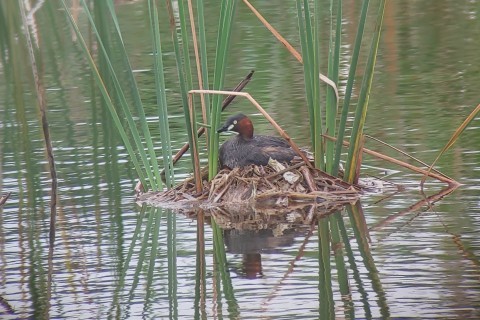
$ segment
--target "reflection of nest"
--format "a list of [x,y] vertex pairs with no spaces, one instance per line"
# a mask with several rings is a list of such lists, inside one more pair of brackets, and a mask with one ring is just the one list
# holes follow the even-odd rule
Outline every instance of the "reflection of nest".
[[164,192],[150,192],[140,196],[139,201],[157,206],[187,211],[197,208],[207,209],[216,208],[222,208],[230,212],[234,211],[242,212],[249,207],[266,214],[277,214],[281,211],[291,212],[312,205],[316,208],[321,208],[326,211],[347,203],[354,203],[358,198],[358,192],[348,184],[319,170],[307,166],[302,162],[283,169],[277,162],[272,162],[267,166],[251,166],[229,170],[221,170],[212,181],[206,182],[206,173],[202,174],[203,188],[201,193],[197,194],[193,178],[189,178],[171,190]]
[[224,230],[272,230],[274,236],[278,236],[283,235],[285,231],[294,229],[298,226],[314,224],[320,216],[326,215],[334,211],[342,208],[344,204],[337,204],[331,203],[327,206],[322,205],[318,206],[313,204],[284,208],[280,210],[276,209],[259,209],[247,208],[244,206],[234,208],[233,206],[220,207],[209,210],[209,213],[215,218],[215,222]]

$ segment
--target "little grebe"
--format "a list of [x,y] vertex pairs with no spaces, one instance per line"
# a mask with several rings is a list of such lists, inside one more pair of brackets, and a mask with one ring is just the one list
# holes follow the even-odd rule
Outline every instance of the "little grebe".
[[223,127],[216,132],[234,131],[239,134],[235,137],[223,143],[219,150],[219,158],[221,167],[227,167],[231,169],[238,167],[243,167],[251,164],[260,165],[267,165],[270,157],[280,162],[290,162],[297,154],[284,139],[278,137],[257,135],[253,135],[254,129],[252,122],[248,117],[242,114],[237,114],[227,119]]

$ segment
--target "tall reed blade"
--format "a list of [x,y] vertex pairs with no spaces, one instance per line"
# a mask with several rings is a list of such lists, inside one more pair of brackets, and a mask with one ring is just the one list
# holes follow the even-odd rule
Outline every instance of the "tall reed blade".
[[168,121],[168,115],[166,95],[165,81],[163,69],[163,63],[161,42],[158,17],[158,12],[155,0],[149,0],[148,4],[152,34],[152,41],[154,48],[154,69],[157,99],[159,122],[161,136],[163,161],[165,169],[165,175],[167,187],[169,188],[173,186],[174,179],[173,174],[173,166],[170,133]]
[[[197,0],[198,32],[199,36],[198,41],[200,49],[201,74],[201,81],[203,89],[209,89],[208,59],[207,52],[207,44],[205,26],[204,7],[203,0]],[[207,123],[210,123],[210,95],[204,95],[207,119]]]
[[[215,64],[213,90],[221,90],[223,89],[228,50],[232,29],[233,20],[236,4],[236,0],[225,0],[221,2],[220,21],[218,29],[217,46]],[[214,95],[212,99],[211,120],[210,124],[208,156],[209,164],[209,180],[213,179],[217,172],[218,168],[218,152],[219,136],[216,131],[220,123],[220,119],[222,103],[222,99],[220,95]]]
[[[312,83],[310,69],[310,58],[308,54],[307,41],[306,32],[301,0],[296,1],[297,14],[299,30],[301,46],[302,53],[303,67],[305,87],[306,97],[309,115],[310,129],[312,145],[312,148],[314,148],[314,143],[315,135],[314,128],[313,103],[313,99],[311,83]],[[308,63],[305,61],[308,60]]]
[[[114,43],[115,52],[121,56],[124,65],[121,73],[127,75],[128,84],[128,88],[133,98],[133,103],[138,116],[143,136],[147,146],[148,154],[148,160],[146,159],[146,154],[142,145],[138,146],[138,151],[142,157],[143,163],[149,177],[152,188],[157,190],[162,188],[162,180],[160,177],[160,172],[149,128],[136,80],[126,50],[115,11],[113,1],[107,1],[108,11],[115,27],[113,35],[119,44]],[[170,140],[168,135],[161,134],[162,140],[162,152],[164,155],[164,165],[166,169],[173,167],[171,157],[166,156],[165,153],[171,153]],[[138,131],[135,126],[129,125],[135,140],[140,138],[136,136]],[[168,187],[172,186],[168,182],[173,179],[173,174],[171,169],[166,173],[170,173],[170,178],[166,175]],[[127,122],[133,122],[128,118],[129,108],[123,108],[127,113]],[[160,95],[161,100],[166,99],[161,97],[166,95],[164,90]],[[152,171],[154,178],[150,177],[149,171]],[[160,72],[163,78],[163,67]],[[157,67],[155,72],[159,72]]]
[[[178,76],[179,80],[180,92],[186,127],[189,128],[192,121],[191,117],[194,117],[190,113],[188,105],[188,91],[192,89],[192,80],[190,59],[189,55],[188,36],[187,26],[185,16],[186,18],[183,1],[179,1],[178,3],[180,26],[180,34],[178,34],[172,2],[171,0],[167,0],[167,9],[170,19],[170,30],[171,30]],[[187,129],[188,142],[191,147],[194,142],[192,134],[192,131]],[[191,157],[192,167],[196,165],[193,157]],[[182,40],[182,44],[180,47],[179,36]]]
[[[114,87],[112,94],[112,98],[119,102],[122,111],[126,120],[137,149],[148,177],[148,181],[153,190],[160,190],[162,187],[162,181],[160,177],[160,172],[154,150],[153,145],[139,93],[128,58],[120,31],[118,25],[115,12],[108,2],[101,2],[96,4],[96,6],[102,6],[107,5],[107,10],[102,10],[109,12],[113,22],[116,27],[116,32],[110,33],[109,30],[99,30],[90,12],[89,8],[84,0],[82,0],[83,8],[90,22],[93,32],[96,35],[102,57],[107,65],[106,73],[100,76],[104,79],[112,80]],[[113,46],[116,48],[115,52],[121,55],[127,66],[125,70],[127,70],[126,74],[129,75],[130,84],[130,88],[138,114],[148,148],[150,157],[149,161],[142,142],[127,100],[125,96],[125,92],[120,83],[110,58],[111,53],[107,50],[107,46],[110,50]],[[106,46],[103,40],[109,41],[110,35],[114,35],[118,38],[120,45],[115,45],[113,42]],[[146,190],[148,188],[148,184],[141,182]],[[102,23],[98,24],[104,28],[108,28]],[[101,23],[104,20],[102,15]],[[106,35],[104,38],[101,34]],[[150,167],[150,160],[152,165]]]
[[368,12],[369,0],[364,0],[362,4],[361,12],[354,44],[347,81],[341,116],[340,118],[337,139],[335,149],[335,153],[334,164],[332,170],[333,175],[338,176],[343,140],[345,136],[346,125],[350,103],[356,71],[364,30]]
[[120,120],[120,118],[114,106],[110,95],[106,88],[102,78],[99,72],[82,34],[81,34],[77,25],[66,5],[65,0],[62,0],[62,4],[67,17],[73,28],[81,48],[93,73],[94,79],[99,89],[117,128],[132,161],[135,169],[141,182],[144,186],[147,186],[147,182],[144,173],[131,144],[124,128]]
[[[342,30],[342,0],[330,0],[330,30],[329,47],[328,70],[328,78],[332,80],[338,86],[340,57],[340,50]],[[336,120],[338,105],[338,100],[334,88],[330,86],[327,86],[326,99],[326,133],[330,135],[336,132]],[[326,140],[326,172],[332,174],[334,166],[334,149],[335,145],[334,142]],[[334,22],[333,17],[334,1],[336,4],[336,21]]]
[[372,85],[374,70],[378,49],[384,14],[385,4],[386,0],[381,0],[378,9],[376,26],[367,62],[365,73],[363,79],[356,111],[355,116],[350,143],[349,151],[347,159],[344,179],[351,184],[356,178],[356,170],[359,165],[359,161],[361,157],[362,147],[363,128],[365,123],[371,87]]
[[[315,17],[320,9],[319,0],[315,0],[314,5],[314,13],[310,13],[309,1],[305,1],[297,0],[296,3],[299,28],[302,52],[304,76],[306,96],[309,113],[311,138],[314,152],[315,166],[324,170],[324,154],[322,140],[322,126],[323,116],[320,98],[320,83],[319,76],[320,72],[319,44],[319,17]],[[314,17],[313,23],[312,27],[312,17]]]

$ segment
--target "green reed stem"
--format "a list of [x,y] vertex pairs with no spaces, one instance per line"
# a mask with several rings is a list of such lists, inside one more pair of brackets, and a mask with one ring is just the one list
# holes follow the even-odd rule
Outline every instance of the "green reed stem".
[[[208,65],[207,44],[205,26],[204,7],[203,0],[197,0],[197,8],[198,30],[198,41],[200,49],[200,53],[201,71],[203,87],[202,89],[209,89],[209,80]],[[211,123],[210,114],[210,95],[206,94],[204,96],[207,118],[207,123]]]
[[166,183],[168,188],[172,187],[174,182],[173,171],[173,162],[172,157],[170,133],[168,119],[168,113],[166,95],[165,81],[163,69],[164,69],[163,64],[162,51],[157,8],[155,1],[149,0],[148,3],[149,6],[150,20],[152,31],[152,41],[154,48],[154,69],[157,99],[159,123],[162,145],[162,152],[165,171],[165,175]]
[[[122,71],[126,74],[134,104],[139,120],[144,138],[146,143],[150,161],[144,161],[144,166],[147,171],[153,170],[155,181],[151,178],[150,183],[153,189],[162,189],[162,180],[160,176],[160,171],[151,136],[140,95],[138,87],[125,47],[115,11],[113,1],[107,1],[109,11],[115,27],[115,31],[113,34],[119,42],[120,45],[114,46],[115,50],[123,59],[125,67]],[[162,151],[166,175],[167,187],[171,187],[173,183],[173,167],[171,153],[171,144],[168,132],[168,116],[166,113],[166,95],[165,90],[157,90],[157,104],[159,104],[159,112],[162,146]],[[163,78],[163,69],[155,68],[156,76]],[[143,146],[138,150],[140,154],[145,153]],[[161,50],[156,58],[161,59]],[[132,131],[132,135],[135,136],[136,129]],[[159,98],[164,103],[159,103]],[[164,81],[162,81],[163,85],[164,88]]]
[[365,26],[369,4],[369,0],[364,0],[362,4],[361,12],[353,49],[352,54],[344,99],[342,107],[342,113],[340,119],[337,139],[335,149],[335,156],[334,165],[332,169],[332,174],[336,176],[338,175],[343,140],[345,136],[346,125],[350,103],[356,71]]
[[[103,30],[103,34],[107,35],[108,47],[110,51],[115,48],[115,53],[120,54],[126,63],[126,74],[130,76],[130,88],[134,97],[134,103],[139,114],[140,121],[149,151],[150,157],[154,171],[150,170],[149,160],[142,143],[139,132],[136,125],[128,103],[110,58],[110,54],[107,50],[101,34],[97,28],[97,24],[94,21],[88,6],[84,0],[81,1],[85,12],[91,24],[92,30],[96,37],[105,62],[108,65],[104,79],[112,79],[115,90],[115,94],[114,98],[119,101],[124,116],[127,121],[129,129],[147,174],[149,180],[149,184],[153,190],[160,190],[162,186],[158,165],[153,148],[153,144],[147,124],[146,118],[133,74],[123,42],[114,10],[108,6],[109,2],[105,2],[97,3],[97,6],[107,5],[113,22],[117,28],[113,35],[116,35],[121,45],[116,45],[113,41],[109,41],[109,37],[112,35],[104,24],[99,25],[108,30]],[[147,190],[147,184],[142,183]],[[101,22],[105,19],[100,19]],[[118,130],[118,125],[116,124]]]
[[[236,4],[236,0],[225,0],[221,2],[220,21],[218,31],[215,65],[213,85],[213,90],[222,90],[224,83],[226,65],[228,50],[232,29],[233,20]],[[218,170],[218,159],[219,135],[216,131],[220,123],[220,119],[222,107],[222,95],[214,95],[212,102],[211,119],[209,137],[208,159],[209,161],[209,180],[213,179]]]
[[309,114],[310,130],[312,144],[312,148],[314,148],[314,139],[315,135],[314,128],[314,121],[312,105],[313,105],[313,98],[311,85],[310,70],[309,66],[310,62],[306,63],[306,60],[310,61],[308,54],[306,35],[305,24],[302,7],[301,0],[297,0],[296,3],[298,23],[300,38],[302,54],[303,62],[303,67],[305,86],[306,97],[308,110]]
[[[324,163],[323,148],[321,135],[322,133],[322,110],[320,100],[320,88],[319,77],[320,71],[319,64],[319,18],[317,17],[313,20],[314,27],[312,27],[312,22],[310,9],[308,0],[303,0],[303,6],[301,0],[297,0],[296,3],[299,29],[302,52],[306,98],[309,112],[311,139],[314,152],[315,164],[316,168],[324,168]],[[319,0],[316,0],[314,4],[314,11],[320,11],[320,7]]]
[[[328,78],[330,79],[338,86],[340,58],[340,50],[342,30],[342,0],[336,0],[336,21],[333,20],[333,12],[334,0],[330,0],[330,28],[329,47],[328,70]],[[336,131],[336,127],[338,103],[335,91],[331,86],[327,86],[326,101],[326,133],[329,135],[333,135]],[[332,173],[334,166],[334,155],[335,145],[333,141],[326,140],[326,170],[328,173]],[[336,28],[334,30],[334,24]]]
[[116,126],[132,161],[135,169],[141,182],[144,186],[147,186],[147,181],[139,162],[121,122],[113,103],[109,93],[106,88],[104,82],[90,53],[83,37],[64,0],[61,0],[62,4],[68,20],[78,38],[78,42],[91,69],[96,83],[99,89]]
[[323,141],[322,137],[323,131],[323,123],[324,111],[321,103],[320,90],[320,82],[319,78],[320,70],[320,14],[321,10],[320,5],[320,0],[314,0],[314,6],[313,19],[314,17],[313,31],[309,26],[310,14],[308,8],[308,0],[304,0],[304,9],[306,6],[305,14],[305,18],[307,30],[307,34],[308,36],[311,29],[313,34],[306,39],[308,40],[311,36],[311,40],[306,42],[309,46],[314,48],[309,50],[313,52],[313,69],[311,69],[312,74],[311,76],[313,89],[313,93],[314,123],[315,121],[314,130],[315,134],[314,157],[315,167],[324,170],[325,168],[325,162]]
[[359,159],[359,154],[362,152],[361,147],[361,141],[363,133],[363,128],[365,123],[369,99],[373,78],[380,37],[383,21],[385,5],[386,0],[381,0],[379,6],[375,30],[371,45],[364,76],[362,82],[360,93],[356,110],[352,133],[350,140],[350,145],[346,165],[344,179],[351,184],[355,179],[355,174]]
[[[191,116],[188,105],[188,92],[192,87],[192,80],[188,41],[189,42],[187,27],[186,16],[183,1],[178,2],[180,26],[180,34],[177,33],[176,23],[171,0],[167,0],[167,9],[170,19],[170,28],[174,47],[175,59],[179,81],[182,104],[186,127],[190,128],[192,114]],[[191,130],[187,130],[187,136],[190,147],[194,142]],[[195,164],[193,157],[191,158],[193,168]],[[182,47],[179,43],[179,36],[182,40]],[[183,55],[183,61],[182,58],[182,53]]]
[[[120,45],[115,43],[113,47],[116,53],[123,59],[124,67],[122,71],[127,77],[131,94],[133,98],[134,105],[139,119],[143,135],[146,143],[149,156],[146,160],[142,160],[144,166],[147,171],[153,170],[154,179],[150,178],[150,184],[155,189],[162,189],[162,180],[160,177],[160,171],[154,149],[153,143],[144,110],[139,91],[125,47],[115,11],[113,1],[107,1],[107,6],[111,17],[115,27],[113,35]],[[162,152],[164,152],[164,148],[169,149],[170,144],[169,141],[166,145],[162,143]],[[145,152],[142,144],[138,151],[141,154]],[[135,132],[139,132],[135,129],[131,132],[135,140]],[[167,167],[172,165],[167,162],[163,165]],[[146,155],[141,157],[144,159]],[[124,70],[128,71],[125,74]],[[127,115],[127,121],[129,121],[128,117]]]

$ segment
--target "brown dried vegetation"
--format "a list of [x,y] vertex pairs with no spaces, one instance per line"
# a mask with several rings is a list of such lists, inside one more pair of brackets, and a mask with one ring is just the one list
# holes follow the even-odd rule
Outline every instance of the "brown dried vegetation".
[[153,205],[186,211],[198,208],[206,209],[221,208],[231,211],[243,210],[248,207],[257,210],[291,211],[308,206],[326,209],[349,203],[355,203],[360,193],[357,189],[341,180],[309,166],[302,161],[293,164],[287,168],[278,168],[277,163],[271,163],[266,166],[250,166],[231,170],[223,169],[208,183],[207,178],[207,170],[202,170],[202,193],[196,193],[194,177],[187,179],[173,189],[163,192],[150,192],[141,195],[138,200]]

